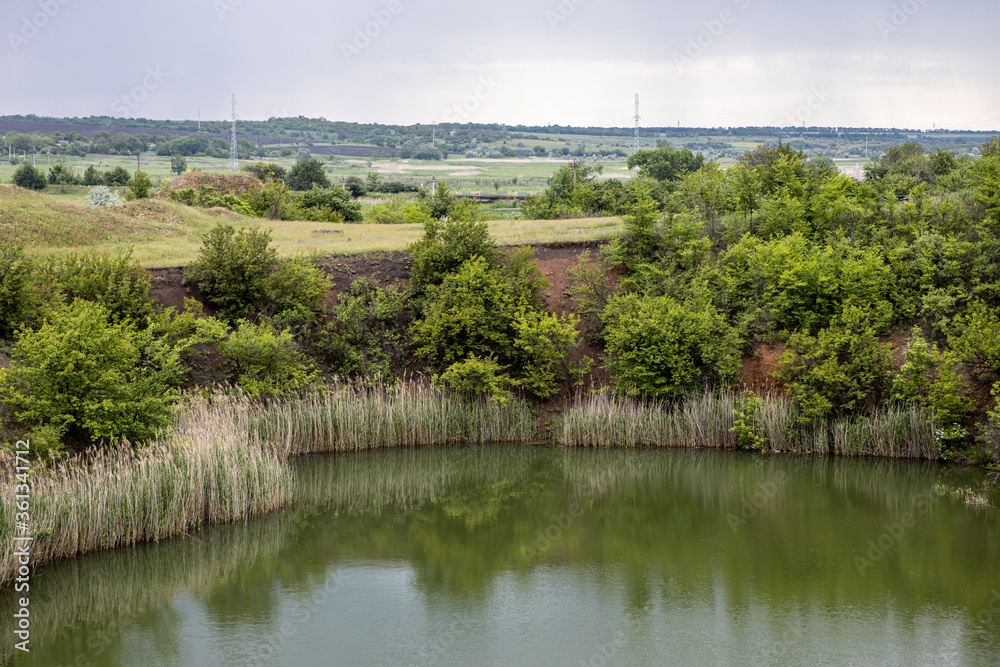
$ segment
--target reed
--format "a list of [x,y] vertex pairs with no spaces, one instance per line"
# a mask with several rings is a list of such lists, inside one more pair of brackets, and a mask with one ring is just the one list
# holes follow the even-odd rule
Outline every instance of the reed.
[[[241,402],[199,402],[179,413],[172,432],[160,441],[134,448],[127,443],[118,443],[38,472],[31,477],[30,508],[33,562],[34,566],[80,553],[162,539],[211,523],[221,523],[274,511],[288,498],[290,474],[280,453],[272,443],[247,442],[250,412]],[[0,524],[3,528],[3,551],[0,555],[0,585],[12,579],[17,568],[14,546],[15,508],[13,503],[15,479],[7,478],[1,483]]]
[[[167,538],[210,524],[226,523],[275,511],[294,497],[294,480],[287,458],[293,454],[464,443],[523,442],[531,439],[536,424],[527,404],[514,402],[502,406],[494,402],[457,399],[424,384],[406,383],[398,386],[363,389],[337,386],[334,391],[267,405],[257,404],[240,395],[219,393],[209,399],[191,399],[176,413],[172,429],[158,441],[135,447],[125,442],[94,450],[48,469],[40,466],[31,477],[30,531],[33,535],[32,560],[35,566],[81,553]],[[0,587],[15,578],[18,564],[14,550],[16,521],[14,461],[0,461]]]
[[[642,401],[604,392],[578,399],[555,429],[557,442],[570,447],[670,447],[737,448],[738,444],[733,432],[736,411],[744,408],[746,403],[740,393],[725,392],[696,394],[674,404],[655,401]],[[917,405],[887,405],[870,415],[849,417],[822,422],[804,423],[791,401],[779,396],[758,397],[754,418],[754,433],[762,439],[766,450],[779,453],[812,453],[845,456],[868,456],[937,460],[940,456],[935,438],[935,425],[931,411]]]
[[298,454],[404,447],[531,441],[534,435],[535,420],[527,404],[517,401],[502,405],[494,401],[462,399],[439,391],[425,383],[413,382],[393,386],[369,387],[336,386],[333,391],[284,402],[261,410],[253,426],[253,437],[263,441],[287,440],[291,453]]

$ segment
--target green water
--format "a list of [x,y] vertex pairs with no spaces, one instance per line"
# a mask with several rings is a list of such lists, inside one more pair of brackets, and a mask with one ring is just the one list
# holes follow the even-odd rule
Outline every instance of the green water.
[[[1000,664],[1000,510],[968,505],[958,493],[984,484],[984,473],[931,464],[752,455],[709,451],[566,451],[550,448],[492,447],[373,452],[296,460],[296,503],[282,514],[233,526],[214,527],[177,540],[78,558],[38,570],[31,583],[31,654],[13,654],[10,630],[5,633],[3,657],[20,665],[99,665],[995,665]],[[10,623],[12,598],[9,589],[0,598],[1,616]]]

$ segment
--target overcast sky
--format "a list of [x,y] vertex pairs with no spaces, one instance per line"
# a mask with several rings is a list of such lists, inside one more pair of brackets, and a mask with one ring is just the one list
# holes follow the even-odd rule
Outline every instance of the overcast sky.
[[338,120],[400,124],[450,122],[632,126],[635,94],[639,93],[643,126],[829,125],[834,126],[975,129],[1000,129],[1000,41],[995,37],[1000,19],[1000,4],[993,0],[710,0],[706,1],[512,0],[485,3],[468,0],[170,0],[3,0],[0,9],[0,113],[69,116],[105,115],[173,119],[228,118],[231,94],[236,93],[239,116],[250,119],[300,115]]

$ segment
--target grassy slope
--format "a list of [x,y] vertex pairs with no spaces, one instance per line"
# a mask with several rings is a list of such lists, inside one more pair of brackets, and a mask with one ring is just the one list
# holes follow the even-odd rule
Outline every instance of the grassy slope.
[[[114,251],[133,246],[135,258],[149,267],[186,265],[196,258],[201,242],[200,236],[222,220],[246,228],[271,227],[274,244],[283,256],[314,251],[329,253],[354,253],[378,250],[400,250],[420,237],[423,228],[418,225],[370,225],[272,221],[243,218],[229,211],[193,208],[169,201],[151,200],[127,203],[118,207],[96,208],[0,184],[0,240],[24,243],[30,251],[39,254],[86,250]],[[579,220],[535,221],[501,221],[490,224],[492,235],[502,244],[516,244],[595,239],[614,235],[623,223],[617,218],[592,218]],[[333,233],[314,233],[318,229]]]

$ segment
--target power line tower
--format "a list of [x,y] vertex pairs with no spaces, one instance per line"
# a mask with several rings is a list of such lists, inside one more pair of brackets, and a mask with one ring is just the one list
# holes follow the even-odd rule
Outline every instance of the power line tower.
[[230,171],[239,171],[236,128],[236,101],[235,94],[232,95],[232,124],[231,135],[230,158]]
[[635,122],[635,134],[634,151],[638,153],[639,147],[639,122],[641,118],[639,112],[639,96],[636,92],[635,99],[635,114],[634,118]]

